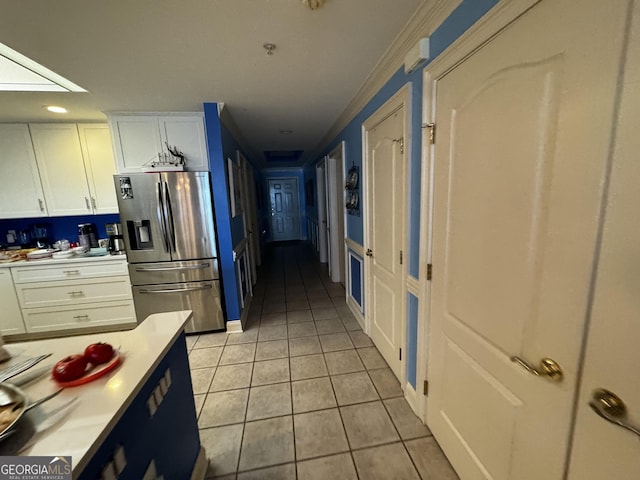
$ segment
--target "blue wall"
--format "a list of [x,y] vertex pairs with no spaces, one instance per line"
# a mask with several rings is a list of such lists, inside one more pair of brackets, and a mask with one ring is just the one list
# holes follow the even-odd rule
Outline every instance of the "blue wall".
[[[350,166],[354,164],[362,168],[362,124],[394,94],[405,85],[409,84],[411,99],[411,117],[409,129],[411,133],[411,142],[409,152],[409,180],[408,231],[409,241],[408,264],[409,274],[417,278],[419,274],[420,216],[420,195],[422,102],[422,68],[408,75],[401,68],[392,77],[338,135],[327,145],[320,158],[328,153],[341,141],[345,140],[345,165]],[[430,35],[430,62],[435,58],[491,8],[499,0],[466,0]],[[363,221],[362,216],[347,215],[347,237],[363,246]],[[308,178],[315,174],[313,165],[304,170]]]
[[105,224],[110,223],[116,223],[120,221],[118,214],[103,214],[99,215],[70,216],[60,217],[49,217],[22,219],[10,219],[0,220],[0,244],[6,244],[6,235],[9,230],[29,230],[32,225],[39,224],[45,225],[48,229],[49,236],[52,243],[61,239],[66,239],[72,242],[78,242],[78,224],[85,223],[94,223],[97,228],[99,238],[107,238],[105,228]]
[[[237,152],[238,150],[242,151],[241,147],[223,123],[220,121],[221,136],[226,176],[228,179],[228,163],[227,159],[231,159],[235,164],[239,166],[237,159]],[[235,247],[238,243],[244,239],[244,219],[243,215],[238,215],[235,217],[231,218],[232,245]]]
[[[233,248],[232,223],[230,217],[230,206],[225,152],[223,148],[222,128],[218,114],[218,108],[216,103],[204,103],[204,110],[210,171],[213,193],[214,213],[216,221],[220,274],[222,281],[223,295],[225,304],[227,320],[240,320],[240,304],[236,274],[233,258]],[[227,145],[231,144],[228,137]]]
[[[345,141],[345,165],[348,167],[354,164],[362,168],[363,147],[362,142],[362,124],[392,96],[405,85],[409,85],[410,97],[410,118],[409,133],[411,137],[408,162],[409,175],[408,180],[408,225],[407,230],[409,251],[407,254],[409,275],[418,278],[419,273],[420,225],[421,154],[422,148],[421,133],[422,115],[423,69],[428,63],[409,75],[405,74],[403,68],[399,69],[338,135],[325,148],[318,160],[329,152],[341,141]],[[430,36],[430,62],[439,55],[494,5],[499,0],[464,0],[452,13]],[[418,298],[410,294],[407,299],[407,379],[415,389],[416,383],[416,360],[418,313]],[[347,237],[363,247],[363,221],[362,216],[347,215]],[[309,178],[315,177],[315,165],[305,168],[305,175]],[[359,186],[361,200],[362,191]]]

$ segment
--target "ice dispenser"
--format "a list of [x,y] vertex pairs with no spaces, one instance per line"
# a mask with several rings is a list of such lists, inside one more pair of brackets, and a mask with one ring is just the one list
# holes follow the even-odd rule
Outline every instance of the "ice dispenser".
[[151,233],[151,224],[149,220],[130,220],[126,221],[130,245],[132,250],[140,250],[153,249],[153,241]]

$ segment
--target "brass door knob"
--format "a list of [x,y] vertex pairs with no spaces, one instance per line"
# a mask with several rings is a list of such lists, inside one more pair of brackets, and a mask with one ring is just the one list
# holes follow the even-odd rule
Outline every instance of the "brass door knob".
[[532,367],[528,362],[517,356],[512,356],[511,361],[518,364],[530,373],[537,376],[542,376],[554,382],[561,382],[563,379],[563,371],[557,362],[550,358],[544,358],[541,360],[538,368]]
[[592,395],[592,399],[589,404],[593,411],[601,417],[609,422],[619,426],[635,434],[640,437],[640,429],[633,426],[627,421],[627,409],[625,404],[622,399],[612,392],[603,388],[595,389]]
[[366,256],[371,257],[373,257],[373,251],[371,249],[367,249],[366,254]]

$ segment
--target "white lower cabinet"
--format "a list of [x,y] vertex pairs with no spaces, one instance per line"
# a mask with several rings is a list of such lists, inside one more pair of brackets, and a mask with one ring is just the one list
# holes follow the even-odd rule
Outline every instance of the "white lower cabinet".
[[58,332],[64,330],[95,330],[101,327],[132,326],[136,325],[136,319],[126,259],[51,264],[25,265],[11,268],[11,273],[19,306],[24,320],[23,331],[41,336],[49,332]]
[[80,329],[125,324],[135,322],[135,314],[132,302],[114,302],[98,303],[65,307],[43,307],[23,310],[27,333],[38,333],[72,329]]
[[0,305],[2,309],[0,324],[0,332],[4,335],[20,334],[25,332],[25,327],[21,312],[9,269],[4,269],[0,271]]

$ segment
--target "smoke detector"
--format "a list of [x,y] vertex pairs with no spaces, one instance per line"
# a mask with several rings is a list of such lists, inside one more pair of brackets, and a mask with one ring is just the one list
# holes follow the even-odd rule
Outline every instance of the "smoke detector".
[[302,2],[308,6],[311,10],[315,10],[323,6],[325,2],[325,0],[302,0]]

